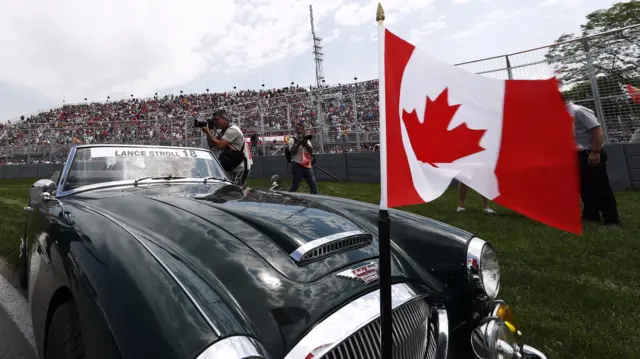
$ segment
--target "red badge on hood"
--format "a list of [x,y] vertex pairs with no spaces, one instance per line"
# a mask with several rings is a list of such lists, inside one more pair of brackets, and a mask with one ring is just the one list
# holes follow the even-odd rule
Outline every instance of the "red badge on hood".
[[350,279],[361,280],[366,284],[371,283],[379,279],[378,268],[375,263],[371,263],[352,269],[341,272],[337,275],[341,277]]

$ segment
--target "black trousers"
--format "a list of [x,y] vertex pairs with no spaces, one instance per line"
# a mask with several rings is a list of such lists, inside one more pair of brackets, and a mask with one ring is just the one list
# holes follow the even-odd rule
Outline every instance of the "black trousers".
[[291,192],[296,192],[303,178],[306,180],[310,188],[310,194],[318,194],[318,190],[316,181],[313,170],[312,168],[306,168],[295,162],[292,162],[292,167],[293,181],[289,190]]
[[579,161],[581,184],[581,195],[583,206],[582,219],[588,221],[595,221],[600,222],[603,218],[605,224],[615,224],[619,223],[619,217],[616,200],[608,178],[606,163],[608,158],[606,152],[602,149],[600,164],[593,166],[588,165],[588,160],[589,150],[584,150],[579,152]]

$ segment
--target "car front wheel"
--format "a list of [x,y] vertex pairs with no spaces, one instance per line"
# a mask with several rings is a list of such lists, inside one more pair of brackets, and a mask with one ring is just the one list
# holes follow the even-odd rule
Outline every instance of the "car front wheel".
[[47,359],[80,359],[85,358],[78,312],[75,303],[71,300],[60,305],[55,311],[51,319],[47,335],[47,339],[44,358]]

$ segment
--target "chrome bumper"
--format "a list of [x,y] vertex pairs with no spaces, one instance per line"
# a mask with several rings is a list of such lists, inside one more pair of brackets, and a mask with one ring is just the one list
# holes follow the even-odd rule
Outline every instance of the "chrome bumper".
[[495,358],[499,353],[503,358],[514,359],[547,359],[546,355],[537,349],[522,343],[522,334],[518,329],[512,309],[500,300],[495,300],[489,304],[485,316],[481,318],[478,324],[471,334],[471,346],[476,357],[480,359]]

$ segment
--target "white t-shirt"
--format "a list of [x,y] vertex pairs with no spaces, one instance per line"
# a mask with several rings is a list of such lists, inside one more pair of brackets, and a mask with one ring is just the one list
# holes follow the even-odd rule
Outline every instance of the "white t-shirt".
[[[245,142],[244,136],[240,129],[237,125],[231,124],[225,131],[223,135],[220,139],[228,141],[233,150],[241,150],[243,145]],[[244,171],[244,162],[241,162],[232,172],[240,172]],[[247,159],[247,163],[250,170],[250,158],[247,154],[248,146],[245,145],[244,152]],[[215,152],[217,156],[222,152],[219,150]]]

